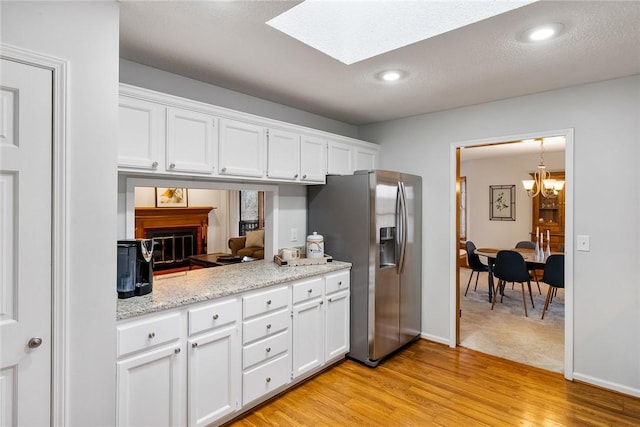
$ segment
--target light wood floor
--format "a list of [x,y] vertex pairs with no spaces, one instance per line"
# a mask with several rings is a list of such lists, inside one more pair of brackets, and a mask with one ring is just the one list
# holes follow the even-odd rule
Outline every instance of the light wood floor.
[[452,349],[447,346],[420,339],[373,370],[349,359],[258,408],[232,423],[233,426],[514,426],[559,426],[636,426],[640,425],[640,399],[594,387],[583,383],[567,381],[559,374],[520,364],[463,348]]

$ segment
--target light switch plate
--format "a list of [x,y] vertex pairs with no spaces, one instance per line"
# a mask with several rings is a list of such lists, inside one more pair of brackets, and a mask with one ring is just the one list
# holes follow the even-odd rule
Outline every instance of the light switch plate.
[[295,228],[291,228],[290,233],[291,234],[290,239],[292,242],[296,242],[297,240],[297,229]]
[[578,235],[577,238],[577,250],[580,251],[590,251],[590,236],[586,235]]

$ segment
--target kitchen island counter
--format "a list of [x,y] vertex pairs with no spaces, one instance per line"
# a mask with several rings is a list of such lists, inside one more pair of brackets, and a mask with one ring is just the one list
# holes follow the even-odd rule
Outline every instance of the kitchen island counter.
[[194,270],[180,273],[154,277],[153,290],[151,294],[125,299],[118,299],[117,306],[117,320],[129,319],[134,317],[180,307],[190,304],[206,301],[244,292],[340,270],[350,268],[352,263],[335,261],[320,265],[288,267],[282,267],[271,261],[261,260],[218,267]]

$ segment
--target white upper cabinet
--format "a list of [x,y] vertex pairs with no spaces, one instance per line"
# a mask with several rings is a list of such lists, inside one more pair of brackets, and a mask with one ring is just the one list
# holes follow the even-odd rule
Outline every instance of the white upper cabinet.
[[257,125],[239,121],[227,119],[220,119],[219,152],[219,168],[218,173],[221,175],[230,175],[260,178],[264,176],[265,162],[264,163],[265,132],[265,128]]
[[377,169],[378,161],[378,149],[372,149],[359,146],[355,146],[355,170],[370,170]]
[[168,109],[167,120],[166,166],[169,171],[204,173],[211,174],[214,170],[214,158],[217,142],[215,125],[216,119],[213,115],[172,107]]
[[298,179],[300,172],[300,134],[274,129],[268,129],[268,136],[267,171],[267,177],[271,178],[280,179],[294,180]]
[[119,100],[119,126],[118,149],[118,163],[120,167],[153,170],[164,167],[165,113],[165,107],[159,104],[138,99],[121,96]]
[[328,141],[328,148],[327,173],[337,175],[348,175],[353,174],[354,170],[353,163],[353,146],[348,144],[336,141]]
[[118,166],[120,171],[140,172],[197,177],[204,176],[249,179],[256,181],[268,181],[312,184],[325,183],[327,174],[347,175],[361,169],[375,169],[378,165],[378,147],[374,144],[321,131],[281,122],[149,90],[120,84],[119,117]]
[[323,183],[326,181],[327,161],[327,144],[325,140],[320,138],[302,135],[300,149],[300,181],[305,182],[316,182]]

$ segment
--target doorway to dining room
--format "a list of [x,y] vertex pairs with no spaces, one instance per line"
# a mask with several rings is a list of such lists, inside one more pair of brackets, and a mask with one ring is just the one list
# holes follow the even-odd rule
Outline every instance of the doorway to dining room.
[[[454,216],[456,253],[460,250],[461,256],[457,259],[451,291],[455,305],[452,309],[452,330],[455,334],[457,345],[549,370],[564,373],[566,378],[570,378],[572,370],[572,290],[570,272],[573,230],[572,217],[572,182],[573,133],[571,129],[463,142],[452,145],[452,160],[454,164],[456,191]],[[566,216],[564,243],[567,277],[565,290],[557,292],[543,320],[541,314],[548,286],[532,280],[533,308],[527,294],[528,316],[524,316],[521,290],[519,284],[507,286],[503,297],[498,299],[493,311],[489,302],[487,272],[480,272],[476,287],[476,277],[472,278],[467,292],[470,276],[479,274],[466,267],[462,243],[467,240],[473,241],[477,247],[512,248],[520,241],[535,241],[535,225],[540,218],[533,218],[533,200],[522,187],[521,180],[528,179],[543,157],[548,170],[565,172],[567,182],[563,191]],[[512,205],[501,218],[492,218],[491,193],[493,188],[507,189]],[[543,153],[537,143],[542,137],[544,141]]]

